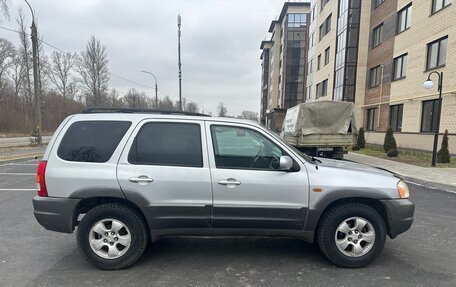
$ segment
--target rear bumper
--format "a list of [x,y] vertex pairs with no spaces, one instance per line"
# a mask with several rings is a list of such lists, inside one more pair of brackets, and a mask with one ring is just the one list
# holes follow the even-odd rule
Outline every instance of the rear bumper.
[[72,233],[74,229],[74,224],[75,220],[74,215],[74,211],[81,199],[56,198],[50,197],[42,197],[36,196],[33,198],[34,214],[36,219],[45,229],[65,233]]
[[391,238],[395,238],[398,235],[410,229],[413,222],[415,206],[411,200],[407,199],[395,199],[393,200],[383,200],[381,201],[385,208],[387,214],[388,224],[388,234]]

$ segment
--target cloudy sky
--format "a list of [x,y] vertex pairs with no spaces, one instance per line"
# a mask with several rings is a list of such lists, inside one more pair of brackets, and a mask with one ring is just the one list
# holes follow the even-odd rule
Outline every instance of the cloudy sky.
[[[139,70],[149,70],[158,77],[159,96],[169,95],[173,99],[178,99],[177,40],[177,14],[182,14],[182,45],[183,97],[196,102],[207,112],[216,112],[217,105],[223,101],[230,115],[239,115],[242,110],[259,111],[261,66],[259,45],[262,40],[269,36],[267,32],[270,22],[278,16],[285,0],[110,0],[29,0],[35,11],[40,32],[44,40],[68,52],[80,52],[92,34],[107,47],[110,72],[147,86],[153,87],[153,78]],[[122,94],[132,87],[145,92],[149,97],[154,95],[153,89],[123,81],[111,76],[110,87],[115,88]],[[9,21],[1,21],[0,26],[16,29],[17,8],[21,7],[27,12],[25,2],[18,0],[11,0],[12,4]],[[0,29],[0,35],[18,44],[18,35]],[[50,52],[52,48],[45,47]]]

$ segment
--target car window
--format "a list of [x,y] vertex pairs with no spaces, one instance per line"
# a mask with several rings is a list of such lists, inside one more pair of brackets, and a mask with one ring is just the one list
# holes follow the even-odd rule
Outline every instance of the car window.
[[124,135],[132,123],[128,121],[79,121],[72,124],[68,129],[61,142],[57,153],[60,158],[67,161],[100,163],[108,161]]
[[247,128],[224,126],[220,126],[212,125],[211,130],[216,166],[218,168],[256,169],[269,170],[279,170],[279,164],[280,158],[283,154],[283,150],[271,141],[261,134],[253,130]]
[[201,128],[199,124],[176,123],[146,123],[138,133],[134,141],[130,150],[128,159],[130,163],[142,165],[186,166],[189,167],[203,167],[201,136]]

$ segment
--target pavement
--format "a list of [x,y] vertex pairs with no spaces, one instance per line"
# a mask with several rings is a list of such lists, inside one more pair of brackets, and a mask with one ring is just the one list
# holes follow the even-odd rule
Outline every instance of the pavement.
[[75,234],[61,234],[45,230],[36,221],[33,215],[32,199],[35,194],[35,173],[38,160],[22,160],[0,164],[0,262],[0,286],[168,286],[375,286],[379,285],[394,286],[456,286],[456,228],[456,194],[410,184],[411,196],[416,205],[415,221],[411,229],[393,240],[388,239],[382,253],[370,266],[358,269],[344,269],[334,266],[324,257],[316,246],[295,239],[277,238],[167,238],[150,245],[141,259],[129,269],[117,271],[102,271],[87,263],[77,249]]
[[[16,137],[4,138],[0,137],[0,147],[8,147],[25,146],[30,144],[30,137]],[[43,143],[48,143],[51,138],[51,136],[43,136],[42,139]]]
[[456,191],[456,168],[421,167],[404,163],[394,161],[360,154],[351,152],[349,152],[344,158],[348,160],[377,167],[383,168],[407,178],[409,180],[417,183],[435,187],[442,189],[452,190]]

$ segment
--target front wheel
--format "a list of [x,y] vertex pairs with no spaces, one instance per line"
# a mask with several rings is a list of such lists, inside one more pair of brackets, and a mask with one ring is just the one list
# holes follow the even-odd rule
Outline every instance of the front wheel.
[[99,268],[109,270],[126,268],[132,265],[140,258],[144,251],[148,242],[148,233],[145,222],[139,214],[134,210],[124,205],[116,203],[109,203],[100,205],[92,209],[84,216],[78,227],[77,234],[77,239],[78,245],[83,255],[90,263]]
[[386,228],[384,220],[378,212],[370,206],[359,203],[345,203],[337,206],[326,212],[323,216],[317,232],[317,238],[320,248],[325,256],[335,264],[341,267],[347,267],[352,268],[365,266],[373,261],[380,253],[384,246],[386,239]]

